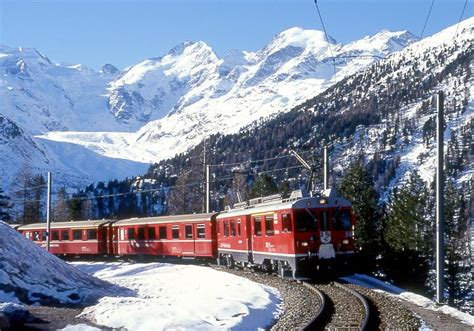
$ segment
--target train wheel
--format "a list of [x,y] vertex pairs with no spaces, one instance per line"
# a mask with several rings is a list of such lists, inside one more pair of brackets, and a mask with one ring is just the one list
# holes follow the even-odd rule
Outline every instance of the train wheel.
[[284,263],[282,261],[278,261],[277,269],[278,275],[280,278],[284,278],[286,273],[285,266],[284,268]]
[[231,255],[227,255],[226,258],[226,264],[227,268],[231,269],[234,268],[234,260],[232,256]]

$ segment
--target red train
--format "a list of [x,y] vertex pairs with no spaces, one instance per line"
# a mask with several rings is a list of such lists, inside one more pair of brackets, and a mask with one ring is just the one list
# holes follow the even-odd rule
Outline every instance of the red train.
[[[288,273],[295,274],[307,268],[312,269],[322,261],[330,261],[351,256],[354,252],[354,230],[355,221],[350,202],[329,189],[324,195],[310,197],[303,197],[300,191],[294,191],[289,199],[282,199],[279,195],[255,199],[239,204],[220,213],[183,215],[126,219],[118,221],[109,220],[51,223],[51,252],[55,254],[70,255],[145,255],[187,258],[210,258],[217,259],[218,263],[231,267],[235,264],[246,265],[256,265],[268,270],[276,271],[281,275]],[[18,231],[42,246],[46,247],[46,223],[38,223],[18,227]]]

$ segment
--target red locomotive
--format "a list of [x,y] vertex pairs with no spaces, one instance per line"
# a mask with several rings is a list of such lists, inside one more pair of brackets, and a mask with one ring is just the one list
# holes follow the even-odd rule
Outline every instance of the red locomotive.
[[[327,190],[321,196],[303,197],[300,191],[293,192],[289,199],[282,199],[279,195],[254,199],[244,203],[240,203],[219,213],[182,215],[126,219],[118,221],[103,220],[97,221],[51,223],[51,252],[55,254],[74,255],[134,255],[169,256],[185,258],[212,258],[230,267],[237,263],[241,265],[256,265],[268,270],[277,271],[282,276],[288,272],[293,275],[307,268],[313,268],[323,260],[332,261],[338,258],[350,256],[354,251],[353,230],[355,223],[350,202],[339,196],[332,190]],[[46,247],[46,223],[38,223],[18,227],[19,231],[42,246]]]
[[334,191],[328,190],[326,194],[316,197],[302,197],[300,190],[293,193],[289,199],[282,200],[279,195],[250,200],[249,204],[243,203],[218,215],[217,224],[218,261],[231,266],[236,262],[243,264],[256,264],[268,269],[277,271],[282,276],[288,271],[292,271],[293,277],[299,271],[318,264],[320,260],[333,259],[340,255],[349,255],[354,253],[353,228],[355,221],[351,211],[351,205],[349,201],[336,195]]

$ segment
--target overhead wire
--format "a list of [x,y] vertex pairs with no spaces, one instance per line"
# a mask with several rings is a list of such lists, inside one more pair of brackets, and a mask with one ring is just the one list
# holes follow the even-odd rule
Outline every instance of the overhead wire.
[[337,72],[336,68],[336,64],[334,54],[332,50],[331,44],[329,41],[329,40],[326,28],[324,24],[324,23],[320,9],[319,10],[318,0],[314,0],[315,5],[317,10],[320,21],[325,35],[326,42],[328,43],[328,47],[333,61],[334,77],[336,76]]
[[460,17],[456,28],[455,37],[457,37],[459,28],[461,22],[466,8],[469,0],[465,0],[465,1]]
[[22,189],[20,189],[13,191],[8,192],[10,193],[15,193],[25,191],[32,189],[40,188],[43,187],[47,187],[47,184],[44,184],[35,186],[31,187],[27,187]]
[[[72,197],[66,199],[71,201],[86,200],[93,200],[101,198],[106,198],[120,196],[147,193],[176,188],[185,187],[197,186],[202,185],[207,183],[204,181],[191,182],[193,183],[167,186],[163,186],[158,188],[143,190],[124,192],[114,193],[94,196]],[[300,165],[296,166],[286,167],[275,169],[257,172],[253,175],[259,175],[264,173],[268,173],[294,169],[303,167]],[[229,180],[234,178],[234,176],[228,176],[224,177],[218,178],[208,181],[211,183],[214,183]],[[57,194],[55,191],[53,194]],[[42,201],[41,199],[36,201]],[[33,202],[31,201],[25,201],[28,202]]]
[[435,0],[432,0],[431,3],[429,10],[424,23],[422,31],[420,36],[420,40],[422,39],[427,25],[429,19],[434,5]]

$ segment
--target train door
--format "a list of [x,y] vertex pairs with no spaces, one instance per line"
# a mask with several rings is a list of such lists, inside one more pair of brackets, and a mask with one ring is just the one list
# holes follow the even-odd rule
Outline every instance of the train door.
[[252,218],[248,215],[245,216],[246,227],[246,231],[245,231],[247,238],[247,239],[248,262],[253,263],[253,225],[251,221]]
[[118,255],[120,254],[119,247],[119,227],[110,225],[109,227],[110,233],[111,234],[108,238],[110,243],[109,246],[111,250],[114,255]]
[[184,228],[185,242],[184,240],[183,250],[182,248],[183,255],[195,256],[196,249],[195,244],[195,238],[194,233],[195,233],[197,229],[195,224],[185,224]]
[[[194,234],[195,250],[196,255],[200,256],[212,254],[212,249],[208,243],[207,239],[206,238],[206,224],[194,224],[195,230]],[[208,250],[211,249],[211,251]]]

